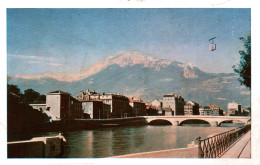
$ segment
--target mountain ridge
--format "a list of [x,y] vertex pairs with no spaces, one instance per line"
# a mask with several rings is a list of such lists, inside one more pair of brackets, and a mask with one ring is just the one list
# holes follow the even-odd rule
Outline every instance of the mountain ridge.
[[164,94],[171,93],[179,94],[186,100],[192,100],[196,101],[201,105],[215,104],[221,106],[224,110],[229,102],[235,101],[240,103],[244,106],[250,106],[250,91],[240,85],[240,84],[237,80],[238,76],[234,73],[209,73],[201,71],[199,68],[191,66],[193,64],[185,64],[172,60],[164,60],[142,54],[130,53],[122,53],[121,55],[113,56],[98,63],[97,64],[92,71],[82,75],[81,79],[73,81],[60,81],[51,77],[42,77],[38,79],[26,79],[19,77],[14,77],[9,81],[24,90],[30,88],[34,89],[42,93],[47,93],[51,91],[60,89],[64,91],[69,92],[73,95],[77,95],[81,91],[88,89],[95,90],[99,92],[120,93],[129,96],[135,96],[140,98],[145,101],[151,101],[162,98]]
[[131,66],[141,64],[145,66],[143,67],[154,67],[158,70],[160,70],[160,67],[166,67],[172,63],[176,63],[181,67],[182,67],[186,70],[185,77],[188,78],[196,78],[196,77],[193,72],[191,76],[190,76],[188,67],[189,68],[193,69],[193,66],[190,64],[185,64],[175,61],[176,60],[162,59],[156,58],[146,54],[144,54],[140,52],[121,52],[116,55],[112,56],[110,56],[104,60],[100,61],[78,73],[74,74],[67,74],[67,75],[56,73],[48,72],[40,74],[34,75],[15,75],[14,78],[29,79],[34,79],[51,78],[55,79],[59,81],[69,82],[78,81],[88,77],[97,73],[101,71],[110,65],[116,64],[120,66],[120,67],[124,67],[129,65]]

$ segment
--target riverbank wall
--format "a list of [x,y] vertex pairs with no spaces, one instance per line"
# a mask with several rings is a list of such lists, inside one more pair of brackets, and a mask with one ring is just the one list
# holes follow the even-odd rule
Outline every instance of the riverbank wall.
[[64,123],[67,127],[69,129],[96,129],[100,128],[117,127],[134,126],[138,126],[147,125],[147,122],[145,118],[141,117],[130,117],[128,118],[123,118],[105,119],[82,119],[68,120]]
[[34,138],[30,140],[24,141],[8,142],[7,144],[8,154],[8,158],[61,158],[64,152],[64,142],[65,140],[63,136],[53,136],[51,137],[42,137]]
[[140,126],[147,125],[147,120],[143,117],[130,117],[126,118],[122,118],[104,119],[84,119],[64,120],[58,120],[46,123],[39,124],[30,126],[31,127],[25,128],[24,128],[22,132],[17,132],[14,130],[8,132],[8,141],[16,141],[20,134],[27,134],[45,132],[57,132],[61,131],[61,132],[65,131],[78,130],[90,130],[103,128],[118,127],[136,126]]
[[25,132],[31,131],[32,132],[43,132],[60,131],[73,130],[86,129],[86,130],[102,128],[113,127],[133,126],[138,126],[147,125],[147,122],[145,118],[141,117],[130,117],[128,118],[123,118],[103,119],[84,119],[64,120],[59,120],[41,124],[35,125],[30,128],[32,130],[25,130]]
[[73,130],[87,130],[103,128],[115,127],[134,126],[138,126],[147,125],[147,122],[145,118],[141,117],[130,117],[128,118],[123,118],[103,119],[80,119],[68,120],[54,121],[54,122],[49,124],[47,128],[44,129],[46,130],[50,129],[48,130],[55,129],[60,131]]

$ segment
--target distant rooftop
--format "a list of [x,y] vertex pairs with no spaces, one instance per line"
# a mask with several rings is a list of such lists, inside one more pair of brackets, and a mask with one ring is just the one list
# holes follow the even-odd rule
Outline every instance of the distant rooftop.
[[172,94],[167,94],[162,97],[171,97],[182,98],[180,95]]
[[213,107],[218,108],[220,107],[217,105],[209,105],[209,107]]
[[128,97],[129,101],[132,102],[143,102],[142,99],[135,97]]
[[57,91],[53,91],[46,94],[61,94],[70,95],[70,93],[59,90],[55,90]]

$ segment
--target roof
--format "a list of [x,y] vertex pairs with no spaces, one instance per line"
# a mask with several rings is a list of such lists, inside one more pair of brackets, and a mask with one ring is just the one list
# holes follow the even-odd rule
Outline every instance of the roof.
[[128,97],[129,101],[132,102],[142,102],[142,99],[135,97]]
[[173,94],[167,94],[162,97],[175,97],[177,95]]
[[46,94],[61,94],[70,95],[70,93],[59,90],[55,90],[57,91],[53,91]]
[[209,107],[214,108],[221,108],[217,105],[209,105]]
[[169,97],[182,98],[181,95],[169,94],[167,94],[162,97]]
[[210,107],[208,106],[203,106],[204,109],[210,109]]

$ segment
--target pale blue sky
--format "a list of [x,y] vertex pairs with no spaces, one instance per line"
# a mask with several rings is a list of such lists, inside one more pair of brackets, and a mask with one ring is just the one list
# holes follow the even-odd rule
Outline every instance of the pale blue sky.
[[[250,33],[251,25],[251,9],[194,9],[175,9],[170,9],[7,9],[7,49],[8,65],[7,67],[9,75],[22,74],[38,74],[46,72],[62,73],[65,74],[78,72],[99,61],[109,56],[122,51],[139,51],[160,58],[174,59],[181,62],[186,63],[190,62],[204,71],[217,73],[224,72],[228,73],[233,72],[232,66],[239,62],[239,55],[238,51],[243,48],[242,44],[238,37],[244,36]],[[217,51],[212,52],[208,50],[209,44],[208,39],[216,36]]]

